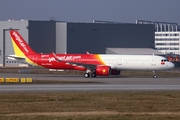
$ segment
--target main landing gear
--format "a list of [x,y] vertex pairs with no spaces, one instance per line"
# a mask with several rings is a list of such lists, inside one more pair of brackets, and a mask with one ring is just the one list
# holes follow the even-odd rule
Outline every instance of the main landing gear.
[[96,73],[92,72],[93,73],[85,73],[84,76],[86,78],[90,77],[91,74],[91,77],[96,77]]
[[87,70],[85,74],[84,75],[85,78],[87,78],[91,76],[92,77],[96,77],[96,74],[94,70]]
[[84,76],[86,78],[87,78],[91,75],[89,73],[85,73]]
[[153,78],[157,78],[156,71],[153,71]]

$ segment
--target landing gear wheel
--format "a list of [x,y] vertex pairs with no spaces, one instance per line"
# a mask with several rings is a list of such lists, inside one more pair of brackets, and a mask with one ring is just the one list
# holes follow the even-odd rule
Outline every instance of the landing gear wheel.
[[153,71],[153,78],[157,78],[156,71]]
[[89,73],[85,73],[84,76],[86,78],[87,78],[91,75]]
[[96,73],[91,73],[91,77],[96,77]]
[[155,75],[153,75],[153,78],[157,78],[157,76]]

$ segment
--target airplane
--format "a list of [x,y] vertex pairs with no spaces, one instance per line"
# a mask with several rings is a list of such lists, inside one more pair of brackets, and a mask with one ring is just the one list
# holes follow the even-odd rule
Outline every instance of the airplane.
[[172,62],[168,61],[165,57],[161,56],[153,55],[128,55],[106,54],[92,54],[86,51],[86,54],[55,54],[54,52],[47,54],[37,53],[31,49],[31,48],[26,42],[23,38],[18,32],[17,30],[10,29],[10,34],[14,50],[15,55],[10,55],[7,57],[8,59],[20,61],[24,63],[27,63],[34,66],[39,66],[44,68],[53,69],[74,70],[78,70],[85,71],[84,76],[86,78],[90,77],[103,76],[120,75],[121,71],[124,70],[142,70],[153,71],[153,78],[157,78],[156,71],[162,70],[166,70],[174,68],[175,66]]

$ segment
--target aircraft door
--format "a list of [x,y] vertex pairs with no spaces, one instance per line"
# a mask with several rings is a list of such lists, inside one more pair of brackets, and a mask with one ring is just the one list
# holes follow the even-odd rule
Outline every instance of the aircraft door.
[[120,58],[122,57],[118,58],[118,65],[122,65],[122,58]]
[[151,65],[154,66],[156,65],[156,60],[154,55],[151,60]]

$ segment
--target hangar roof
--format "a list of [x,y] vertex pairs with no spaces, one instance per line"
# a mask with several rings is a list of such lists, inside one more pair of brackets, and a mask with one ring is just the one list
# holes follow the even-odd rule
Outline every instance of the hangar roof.
[[150,54],[163,55],[163,53],[162,53],[150,48],[106,48],[106,54],[127,54],[131,55],[129,54],[134,55],[146,55]]

